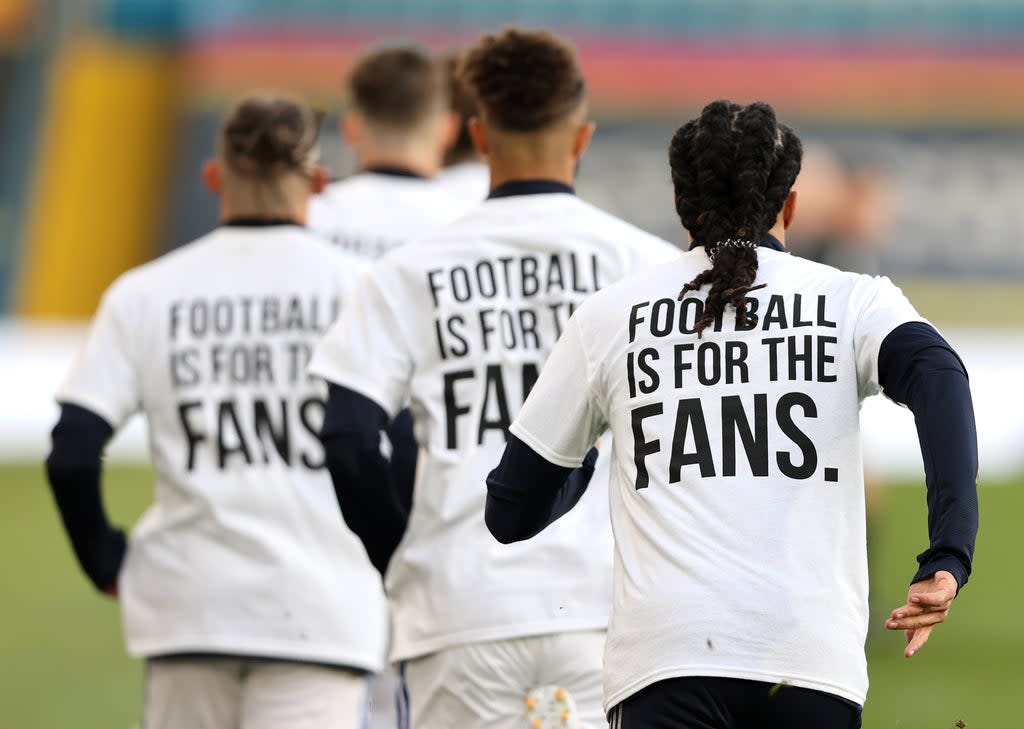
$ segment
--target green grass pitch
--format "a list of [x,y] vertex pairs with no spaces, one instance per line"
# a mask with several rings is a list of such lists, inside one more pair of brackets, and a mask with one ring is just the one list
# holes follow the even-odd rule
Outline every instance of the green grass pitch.
[[[888,489],[883,512],[872,531],[874,627],[879,628],[868,641],[871,687],[863,725],[868,729],[951,729],[961,720],[968,729],[1011,729],[1024,725],[1024,624],[1020,619],[1024,596],[1020,522],[1024,509],[1024,482],[981,489],[982,525],[973,580],[954,604],[948,624],[941,626],[921,653],[910,661],[902,657],[903,635],[880,630],[885,611],[901,603],[916,554],[926,541],[924,487]],[[0,594],[3,600],[0,627],[0,725],[20,729],[128,729],[138,722],[142,704],[142,664],[124,655],[115,602],[94,593],[75,564],[38,466],[0,466]],[[105,492],[110,511],[121,524],[133,521],[150,499],[151,477],[147,468],[108,468]]]

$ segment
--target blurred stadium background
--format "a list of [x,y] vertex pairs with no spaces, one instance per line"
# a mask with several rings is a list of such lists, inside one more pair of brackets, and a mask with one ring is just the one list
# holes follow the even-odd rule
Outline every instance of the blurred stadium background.
[[[575,40],[590,84],[598,135],[581,167],[580,194],[671,241],[684,239],[673,214],[665,151],[670,132],[712,98],[765,99],[811,144],[793,248],[847,267],[891,275],[961,350],[972,374],[981,438],[982,531],[974,580],[925,651],[909,663],[900,658],[900,635],[877,634],[869,642],[872,684],[864,727],[1007,729],[1024,724],[1024,629],[1016,619],[1021,597],[1017,516],[1024,508],[1024,391],[1019,376],[1024,360],[1024,58],[1024,0],[506,0],[500,3],[438,0],[0,0],[0,595],[0,727],[126,729],[137,720],[141,703],[141,665],[123,656],[114,605],[92,594],[73,563],[39,468],[56,410],[51,398],[103,289],[122,271],[198,236],[216,223],[216,204],[197,184],[199,164],[211,153],[218,118],[237,94],[255,87],[298,91],[335,115],[344,107],[340,89],[349,62],[364,46],[392,38],[416,39],[439,51],[459,47],[482,30],[510,23],[552,27]],[[871,401],[865,408],[866,456],[875,481],[894,486],[881,497],[871,534],[874,597],[879,610],[899,604],[917,552],[926,542],[920,459],[911,418],[891,405]],[[141,426],[120,435],[111,455],[107,496],[122,524],[134,519],[152,495]],[[324,154],[337,176],[352,170],[331,121],[325,125]]]

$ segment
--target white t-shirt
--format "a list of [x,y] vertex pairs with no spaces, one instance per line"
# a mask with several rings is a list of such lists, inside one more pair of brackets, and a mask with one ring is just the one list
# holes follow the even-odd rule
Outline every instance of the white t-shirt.
[[460,216],[466,209],[465,204],[451,196],[436,180],[375,172],[364,172],[331,184],[319,195],[311,199],[308,208],[308,227],[331,240],[345,250],[368,259],[376,259],[391,249],[413,238],[419,237]]
[[371,398],[393,416],[411,400],[421,450],[410,523],[385,578],[393,616],[393,659],[407,659],[463,643],[605,627],[610,613],[612,548],[606,500],[599,487],[583,499],[576,510],[535,540],[507,547],[496,542],[484,526],[485,478],[504,450],[506,430],[574,308],[595,290],[649,264],[675,258],[678,249],[564,192],[494,198],[449,226],[384,256],[363,281],[354,301],[315,352],[310,371]]
[[757,281],[768,286],[753,293],[752,324],[738,332],[732,307],[727,308],[720,331],[705,330],[699,339],[692,331],[709,289],[676,300],[681,287],[710,265],[703,247],[671,263],[600,292],[575,313],[511,431],[553,464],[577,466],[596,436],[609,426],[614,440],[610,504],[616,543],[614,607],[605,656],[605,690],[608,709],[656,680],[687,676],[719,676],[798,685],[863,703],[868,688],[864,647],[868,616],[863,479],[859,427],[859,401],[879,391],[877,364],[880,343],[897,325],[921,319],[902,293],[887,279],[849,274],[778,251],[760,248]]
[[323,382],[306,374],[313,347],[348,301],[365,264],[297,226],[223,227],[178,250],[122,275],[105,294],[87,339],[56,399],[95,411],[117,429],[136,411],[146,415],[156,480],[155,502],[134,528],[118,586],[128,650],[142,657],[184,652],[208,652],[314,661],[375,670],[381,667],[385,649],[386,609],[381,582],[358,539],[343,524],[318,438],[326,393]]
[[485,163],[477,161],[466,161],[442,168],[436,177],[437,181],[448,193],[452,197],[461,203],[467,211],[480,204],[487,197],[489,190],[490,173],[488,167]]

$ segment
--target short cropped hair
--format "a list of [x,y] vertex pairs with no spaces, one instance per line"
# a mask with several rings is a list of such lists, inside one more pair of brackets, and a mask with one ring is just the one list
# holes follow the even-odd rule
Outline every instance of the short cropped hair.
[[507,131],[529,132],[541,130],[562,120],[577,110],[584,103],[586,96],[585,82],[574,50],[567,42],[546,31],[531,31],[515,28],[507,28],[498,34],[486,34],[465,52],[458,75],[472,95],[487,121]]
[[448,103],[448,84],[441,64],[427,51],[415,45],[381,47],[367,52],[356,61],[350,73],[347,86],[352,105],[371,123],[400,130],[415,127],[435,113],[443,111]]

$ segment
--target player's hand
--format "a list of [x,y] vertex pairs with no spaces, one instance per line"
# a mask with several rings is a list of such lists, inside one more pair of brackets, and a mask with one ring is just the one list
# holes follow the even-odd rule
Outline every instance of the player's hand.
[[905,657],[910,658],[927,642],[933,629],[946,618],[958,588],[956,580],[948,571],[940,570],[930,578],[912,584],[909,590],[907,603],[893,610],[886,624],[886,628],[893,630],[904,630],[908,644],[904,652]]

